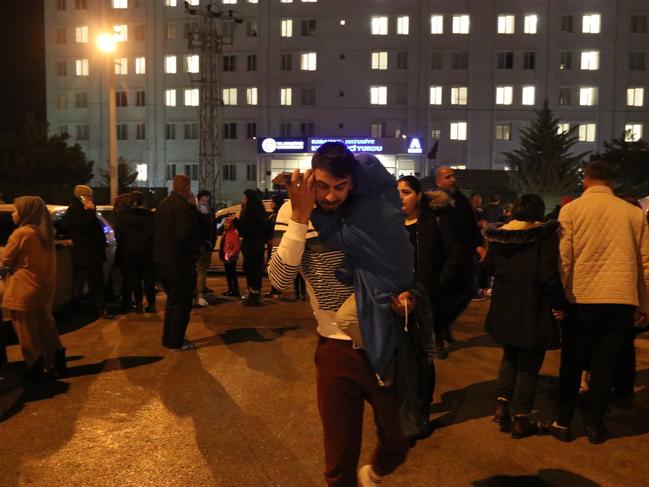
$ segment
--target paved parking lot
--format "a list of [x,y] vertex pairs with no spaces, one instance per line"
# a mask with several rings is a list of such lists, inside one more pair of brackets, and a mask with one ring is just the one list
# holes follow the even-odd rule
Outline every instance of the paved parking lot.
[[[114,320],[84,322],[83,312],[71,312],[60,318],[71,361],[70,378],[28,390],[14,379],[21,372],[20,353],[16,346],[9,347],[10,366],[0,383],[0,486],[323,486],[321,431],[315,399],[313,355],[316,337],[309,305],[287,296],[258,308],[244,308],[235,300],[217,299],[212,307],[194,310],[187,336],[198,344],[196,352],[170,353],[160,347],[161,315],[126,315]],[[612,408],[610,425],[614,438],[602,446],[591,446],[582,434],[571,444],[562,444],[547,436],[514,441],[490,422],[500,350],[482,333],[482,321],[489,302],[473,303],[456,326],[459,341],[447,360],[438,362],[438,382],[433,413],[441,425],[432,436],[412,449],[406,465],[381,485],[412,487],[443,486],[647,486],[649,480],[649,336],[638,339],[639,390],[633,411]],[[559,353],[550,352],[544,365],[537,404],[542,415],[551,415]],[[370,411],[366,410],[365,444],[362,458],[367,461],[375,440]],[[210,278],[209,286],[221,292],[223,278]]]

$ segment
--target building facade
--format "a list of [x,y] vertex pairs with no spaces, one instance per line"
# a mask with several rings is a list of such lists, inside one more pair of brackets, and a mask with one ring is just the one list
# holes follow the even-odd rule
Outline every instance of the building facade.
[[[374,140],[366,145],[384,147],[377,155],[393,173],[427,175],[434,163],[473,168],[507,169],[502,153],[518,147],[518,134],[546,99],[565,129],[578,125],[576,151],[601,150],[605,140],[623,135],[641,139],[649,129],[646,92],[649,87],[649,3],[645,0],[456,0],[452,2],[437,0],[190,0],[191,8],[204,9],[211,3],[213,12],[233,10],[243,23],[221,22],[222,35],[231,40],[219,60],[222,100],[223,197],[236,201],[247,186],[270,190],[270,177],[280,170],[307,166],[313,139]],[[52,132],[68,132],[100,169],[106,167],[108,155],[107,104],[107,69],[114,69],[116,81],[118,155],[138,168],[141,185],[166,186],[176,173],[186,173],[198,184],[198,116],[200,61],[188,42],[197,25],[197,17],[188,15],[181,0],[49,0],[45,2],[48,121]],[[280,141],[303,138],[305,150],[288,156],[263,151],[260,141],[269,138]],[[122,41],[111,59],[98,52],[94,39],[104,31],[114,31]],[[414,138],[421,147],[421,152],[407,152]]]

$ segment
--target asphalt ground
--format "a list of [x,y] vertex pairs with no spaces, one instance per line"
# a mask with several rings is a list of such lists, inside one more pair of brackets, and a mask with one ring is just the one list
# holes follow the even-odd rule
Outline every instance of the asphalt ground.
[[[81,308],[57,317],[70,358],[70,377],[27,389],[19,379],[23,367],[18,346],[8,347],[10,364],[0,375],[0,486],[324,486],[322,436],[316,403],[313,355],[316,342],[315,325],[308,303],[292,299],[292,293],[257,308],[243,308],[238,300],[221,298],[223,277],[210,277],[208,285],[218,292],[211,307],[193,310],[187,337],[199,345],[196,351],[177,353],[166,351],[160,344],[163,295],[159,295],[158,315],[129,313],[114,320],[94,320]],[[438,378],[433,415],[439,424],[434,433],[411,450],[406,464],[381,484],[388,486],[649,486],[649,336],[638,338],[638,390],[633,410],[611,407],[609,425],[613,438],[601,446],[587,443],[579,415],[575,423],[576,441],[565,444],[545,435],[516,440],[498,431],[491,419],[500,349],[481,331],[488,302],[472,303],[454,328],[458,341],[447,360],[436,362]],[[559,355],[554,351],[547,354],[536,398],[540,416],[552,416]],[[360,464],[368,461],[376,441],[370,407],[365,410],[364,444]]]

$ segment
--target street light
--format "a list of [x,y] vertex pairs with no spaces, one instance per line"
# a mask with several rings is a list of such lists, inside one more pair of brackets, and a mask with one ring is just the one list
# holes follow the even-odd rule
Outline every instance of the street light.
[[97,36],[97,43],[98,49],[106,55],[108,68],[108,128],[109,150],[109,170],[110,192],[110,202],[113,204],[118,193],[118,174],[116,154],[116,106],[115,83],[115,63],[113,54],[116,48],[116,42],[114,33],[105,33]]

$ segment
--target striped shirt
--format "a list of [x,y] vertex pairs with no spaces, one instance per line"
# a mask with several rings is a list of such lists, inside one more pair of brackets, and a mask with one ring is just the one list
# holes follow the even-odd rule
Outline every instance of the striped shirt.
[[349,336],[340,330],[335,321],[335,313],[343,303],[354,291],[353,286],[343,284],[336,278],[335,273],[342,263],[345,257],[343,252],[332,248],[323,242],[311,224],[305,225],[291,220],[292,210],[290,201],[286,201],[278,212],[274,231],[272,255],[268,268],[269,279],[276,289],[283,291],[291,287],[299,271],[304,277],[311,304],[317,323],[317,331],[322,336],[335,339],[350,340]]

